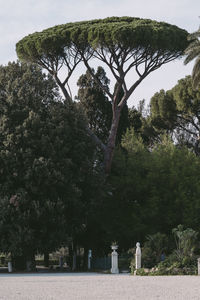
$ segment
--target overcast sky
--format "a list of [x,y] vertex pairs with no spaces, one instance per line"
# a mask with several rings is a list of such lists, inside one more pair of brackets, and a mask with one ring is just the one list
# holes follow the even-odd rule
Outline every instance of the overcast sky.
[[[198,29],[200,22],[200,0],[0,0],[0,64],[6,65],[9,61],[13,61],[17,59],[15,49],[15,43],[28,34],[56,25],[70,22],[115,16],[128,16],[153,19],[159,21],[164,21],[178,26],[186,30],[191,33]],[[149,100],[153,94],[163,88],[166,90],[172,88],[177,82],[180,79],[191,73],[193,62],[184,67],[183,59],[163,66],[158,70],[152,73],[137,89],[129,102],[129,106],[143,99]],[[79,69],[79,73],[72,79],[71,83],[73,94],[76,94],[76,83],[78,78],[83,70]]]

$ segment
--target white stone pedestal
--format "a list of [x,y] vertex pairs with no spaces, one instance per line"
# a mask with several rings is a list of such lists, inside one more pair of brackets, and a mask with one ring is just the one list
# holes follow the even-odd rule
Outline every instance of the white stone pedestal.
[[117,274],[119,273],[118,264],[118,253],[115,251],[119,248],[118,247],[117,245],[113,245],[112,247],[111,245],[111,248],[113,251],[111,255],[111,273],[113,274]]
[[92,269],[91,268],[92,252],[92,250],[89,250],[88,253],[88,270]]
[[141,268],[141,251],[140,244],[138,241],[136,244],[136,249],[135,260],[135,264],[136,270]]
[[198,258],[197,262],[198,260],[198,275],[200,275],[200,258]]
[[8,262],[8,271],[9,273],[12,272],[12,262]]

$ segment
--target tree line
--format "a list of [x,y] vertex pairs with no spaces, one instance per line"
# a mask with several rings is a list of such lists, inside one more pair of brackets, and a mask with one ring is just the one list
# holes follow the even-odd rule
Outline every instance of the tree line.
[[[119,242],[122,251],[134,246],[136,239],[144,240],[145,236],[159,231],[167,234],[180,223],[198,230],[199,200],[199,155],[198,128],[199,116],[198,109],[199,93],[193,86],[191,77],[184,78],[170,91],[161,91],[152,97],[149,112],[144,114],[144,101],[136,108],[128,108],[127,101],[138,84],[151,72],[167,62],[181,56],[188,43],[186,32],[169,24],[133,18],[110,18],[105,20],[68,24],[64,27],[59,26],[29,36],[17,44],[18,57],[31,61],[11,63],[0,67],[0,139],[1,143],[0,160],[0,215],[0,250],[11,254],[15,268],[23,267],[28,259],[33,261],[36,253],[47,254],[62,246],[68,246],[71,260],[78,247],[85,248],[85,255],[91,247],[97,256],[108,252],[111,241],[115,240]],[[83,60],[88,70],[79,78],[76,102],[72,101],[66,89],[69,79],[77,64]],[[110,67],[116,80],[114,91],[110,91],[110,82],[103,67],[98,67],[96,71],[88,65],[90,58],[95,56],[99,58]],[[125,74],[134,67],[139,77],[129,90],[126,85]],[[62,83],[58,77],[58,71],[64,64],[68,71],[67,77]],[[187,50],[193,51],[192,46],[195,42],[194,37]],[[44,74],[40,66],[49,70],[49,75]],[[59,92],[59,87],[63,91],[64,99]],[[163,38],[166,31],[170,34]],[[127,33],[131,38],[127,42]],[[143,72],[139,69],[143,63]]]

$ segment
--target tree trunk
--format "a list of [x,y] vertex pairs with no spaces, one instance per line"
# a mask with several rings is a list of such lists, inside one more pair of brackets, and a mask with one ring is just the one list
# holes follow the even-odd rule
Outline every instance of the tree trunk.
[[88,270],[88,249],[89,251],[88,247],[84,247],[84,251],[83,262],[83,268],[85,271]]
[[113,112],[113,116],[111,128],[106,147],[104,154],[104,166],[106,175],[108,175],[110,173],[111,169],[112,161],[114,153],[116,138],[118,128],[120,117],[122,107],[116,107],[115,111]]
[[14,270],[18,271],[22,271],[26,270],[26,259],[24,255],[17,256],[15,255],[13,256],[12,257],[12,263]]
[[72,271],[75,271],[77,268],[77,256],[76,247],[74,247],[73,252],[73,260]]
[[35,271],[36,270],[35,255],[33,255],[29,257],[26,259],[26,271],[31,272],[31,271]]
[[45,267],[49,267],[49,254],[50,253],[46,252],[44,254],[44,265]]
[[69,263],[70,270],[72,270],[73,264],[73,250],[72,243],[70,243],[68,247],[69,251],[69,260],[68,265]]

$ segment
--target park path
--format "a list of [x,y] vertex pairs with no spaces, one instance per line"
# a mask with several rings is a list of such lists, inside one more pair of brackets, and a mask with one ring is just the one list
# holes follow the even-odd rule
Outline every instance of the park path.
[[120,274],[116,275],[91,273],[64,273],[46,274],[0,274],[0,300],[85,300],[137,300],[200,300],[200,276],[131,276],[128,274]]

